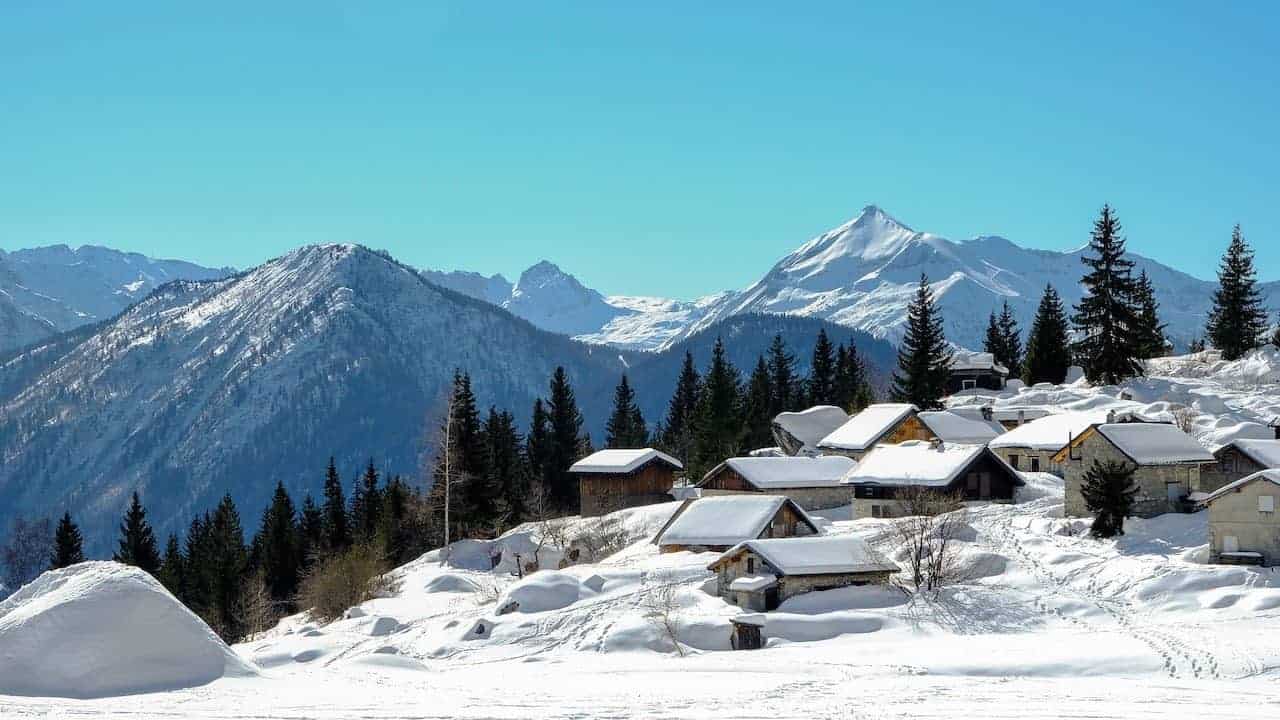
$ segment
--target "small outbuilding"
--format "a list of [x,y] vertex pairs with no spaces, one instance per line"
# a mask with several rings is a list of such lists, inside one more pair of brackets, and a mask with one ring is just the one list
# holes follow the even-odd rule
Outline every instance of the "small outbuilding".
[[1173,424],[1130,422],[1092,425],[1054,456],[1054,461],[1064,468],[1064,512],[1066,516],[1083,517],[1089,514],[1081,491],[1085,474],[1097,463],[1115,462],[1134,467],[1133,482],[1138,489],[1134,499],[1134,516],[1151,517],[1170,512],[1184,512],[1191,508],[1188,498],[1193,493],[1202,492],[1201,469],[1215,462],[1214,456],[1189,435]]
[[996,361],[993,353],[958,350],[953,352],[946,391],[950,394],[971,390],[981,389],[999,391],[1005,389],[1010,370]]
[[572,465],[569,470],[578,478],[582,516],[597,516],[625,508],[672,501],[670,493],[675,482],[675,473],[683,469],[679,461],[667,454],[651,448],[635,449],[608,449],[595,452]]
[[951,410],[925,411],[917,413],[919,418],[935,437],[945,443],[960,444],[987,444],[1005,432],[1005,428],[993,419],[989,419],[981,415],[974,416]]
[[1064,471],[1063,465],[1055,461],[1054,456],[1074,439],[1095,424],[1104,422],[1107,414],[1095,412],[1068,412],[1044,416],[1012,429],[989,442],[987,446],[1016,470],[1032,472],[1050,472],[1062,478]]
[[855,585],[886,584],[898,567],[878,554],[863,540],[848,536],[818,536],[802,538],[774,539],[746,541],[735,546],[708,565],[708,569],[716,573],[718,594],[729,602],[751,611],[767,611],[775,609],[788,598],[805,593]]
[[739,494],[708,497],[686,500],[657,534],[654,540],[661,552],[689,551],[693,552],[724,551],[741,542],[758,539],[801,537],[819,534],[818,527],[802,508],[788,498],[776,495]]
[[938,436],[920,419],[918,410],[914,405],[897,403],[878,403],[869,406],[853,416],[848,421],[819,441],[817,447],[825,454],[839,454],[855,459],[860,459],[878,444],[887,443],[892,444],[912,440],[933,440]]
[[1280,468],[1280,439],[1237,439],[1225,445],[1214,452],[1215,464],[1203,467],[1201,475],[1201,492],[1212,492],[1235,481],[1266,469]]
[[786,496],[806,510],[826,509],[846,505],[849,501],[848,488],[842,484],[843,477],[856,465],[852,459],[839,455],[814,457],[741,457],[725,460],[707,473],[697,486],[702,497],[742,493],[762,493]]
[[819,451],[817,445],[821,440],[849,420],[849,415],[841,408],[828,405],[818,405],[802,411],[779,413],[771,422],[771,432],[779,448],[786,454],[791,456],[804,455],[816,455]]
[[1276,513],[1280,504],[1280,470],[1270,469],[1253,474],[1229,484],[1211,493],[1202,502],[1208,512],[1210,562],[1272,566],[1280,565],[1280,516]]
[[1025,485],[1020,475],[998,456],[983,445],[948,445],[937,442],[910,441],[905,443],[878,446],[863,458],[845,477],[844,483],[852,488],[853,519],[901,517],[905,512],[900,498],[909,488],[923,488],[940,493],[959,496],[968,501],[1013,502],[1015,488]]

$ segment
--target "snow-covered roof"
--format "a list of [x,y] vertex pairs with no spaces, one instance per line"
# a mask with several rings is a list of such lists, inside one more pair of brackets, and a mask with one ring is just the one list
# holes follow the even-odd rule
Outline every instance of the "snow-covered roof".
[[655,459],[659,459],[678,469],[682,469],[682,464],[670,455],[651,448],[640,449],[612,449],[600,450],[573,464],[569,472],[580,473],[624,474],[632,472]]
[[763,558],[774,570],[783,575],[805,575],[897,571],[898,567],[875,551],[862,539],[847,535],[753,540],[743,542],[728,551],[711,564],[711,568],[747,549]]
[[913,404],[882,403],[868,406],[818,442],[818,447],[845,450],[865,450],[871,447],[880,439],[908,416],[918,410]]
[[1235,491],[1257,480],[1266,480],[1280,487],[1280,469],[1269,469],[1254,473],[1241,479],[1228,484],[1210,494],[1200,502],[1210,503],[1222,496]]
[[773,420],[774,427],[782,430],[802,444],[801,452],[816,450],[818,442],[849,420],[849,415],[839,407],[827,405],[818,405],[802,411],[779,413]]
[[[898,444],[886,444],[877,446],[860,461],[844,478],[844,484],[874,483],[882,485],[944,487],[950,484],[973,462],[987,450],[984,445],[942,444],[933,444],[923,441],[910,441]],[[1011,469],[1011,473],[1017,478],[1016,472]]]
[[740,494],[706,497],[691,501],[670,521],[657,539],[657,545],[685,545],[728,546],[759,537],[784,505],[789,504],[816,532],[816,526],[801,508],[784,496],[753,494]]
[[1216,458],[1193,438],[1175,425],[1160,423],[1119,423],[1097,425],[1098,431],[1126,455],[1140,465],[1156,465],[1189,462],[1211,462]]
[[918,414],[922,422],[940,439],[946,443],[975,444],[985,444],[1004,433],[1004,427],[997,422],[985,420],[980,417],[974,418],[950,411],[925,411]]
[[1244,455],[1265,468],[1280,468],[1280,440],[1238,439],[1229,444],[1237,449]]
[[1058,451],[1093,425],[1105,421],[1106,414],[1094,412],[1068,412],[1041,417],[1026,423],[996,438],[989,443],[990,448],[1028,448],[1047,451]]
[[729,590],[736,591],[754,592],[769,588],[777,583],[777,577],[770,574],[768,575],[757,575],[745,576],[734,579],[729,585]]
[[837,455],[816,457],[741,457],[727,459],[724,463],[755,487],[762,490],[810,487],[834,487],[840,485],[842,478],[856,463],[849,458]]
[[954,350],[950,368],[954,371],[991,370],[1004,375],[1008,375],[1010,370],[997,362],[992,353],[961,350]]

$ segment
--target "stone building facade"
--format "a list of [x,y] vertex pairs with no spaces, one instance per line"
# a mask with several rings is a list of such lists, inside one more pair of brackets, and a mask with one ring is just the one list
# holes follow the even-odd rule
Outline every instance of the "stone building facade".
[[1267,473],[1259,473],[1211,495],[1207,501],[1210,562],[1247,562],[1271,567],[1280,565],[1280,471],[1273,470]]
[[1202,492],[1201,468],[1209,463],[1197,461],[1141,464],[1136,461],[1098,432],[1086,432],[1055,456],[1055,460],[1064,468],[1064,515],[1071,517],[1086,517],[1090,515],[1081,492],[1085,473],[1097,462],[1104,464],[1111,462],[1122,463],[1136,468],[1132,480],[1138,490],[1134,500],[1134,516],[1146,518],[1172,512],[1188,511],[1187,497],[1194,492]]

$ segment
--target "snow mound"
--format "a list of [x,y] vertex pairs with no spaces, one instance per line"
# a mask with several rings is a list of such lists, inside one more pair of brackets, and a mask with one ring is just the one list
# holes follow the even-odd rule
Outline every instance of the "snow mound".
[[168,690],[204,685],[224,676],[256,675],[257,669],[239,657],[198,618],[144,571],[112,562],[89,562],[45,573],[0,604],[0,694],[92,698]]
[[535,613],[561,609],[573,604],[585,595],[595,594],[588,588],[584,587],[577,577],[563,572],[543,571],[534,574],[517,583],[504,592],[498,603],[499,613],[517,612],[524,613]]
[[428,593],[442,592],[447,593],[474,593],[479,589],[478,585],[473,581],[461,575],[450,573],[446,573],[433,578],[424,586],[424,591]]

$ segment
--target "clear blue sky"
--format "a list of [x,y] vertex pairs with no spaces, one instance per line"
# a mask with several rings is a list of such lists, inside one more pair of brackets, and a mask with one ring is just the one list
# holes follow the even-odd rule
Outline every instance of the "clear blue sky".
[[208,3],[5,1],[0,14],[0,248],[55,243],[96,244],[243,268],[307,242],[353,241],[388,250],[412,265],[515,273],[545,256],[604,292],[665,294],[681,298],[746,285],[788,250],[874,201],[911,226],[955,238],[997,233],[1025,245],[1064,250],[1081,245],[1102,202],[1116,205],[1133,249],[1208,278],[1237,221],[1255,245],[1263,278],[1280,279],[1280,4],[1274,3],[981,3],[786,4],[782,3],[328,2]]

